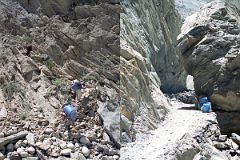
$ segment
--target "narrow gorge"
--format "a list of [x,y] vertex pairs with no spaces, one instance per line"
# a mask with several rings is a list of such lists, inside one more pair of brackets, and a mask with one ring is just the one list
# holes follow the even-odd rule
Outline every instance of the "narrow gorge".
[[[123,144],[120,154],[120,159],[165,159],[196,160],[205,159],[234,160],[240,158],[239,141],[239,102],[239,57],[239,14],[240,3],[236,0],[211,0],[191,1],[183,0],[143,1],[139,0],[134,1],[121,0],[122,10],[120,14],[120,43],[121,47],[120,58],[121,90],[123,94],[121,104],[121,139]],[[208,97],[212,105],[212,113],[204,113],[196,107],[198,97],[203,95]],[[189,89],[190,85],[194,86],[194,90]]]

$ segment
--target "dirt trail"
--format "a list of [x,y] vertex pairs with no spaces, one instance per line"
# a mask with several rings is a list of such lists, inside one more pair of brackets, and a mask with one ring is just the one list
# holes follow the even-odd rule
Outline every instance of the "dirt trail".
[[177,140],[182,138],[184,134],[188,133],[192,135],[199,129],[207,124],[206,121],[215,119],[215,113],[203,113],[199,110],[195,110],[193,105],[185,104],[172,99],[172,105],[170,109],[169,113],[165,121],[160,124],[158,129],[152,131],[148,134],[141,134],[137,135],[137,139],[136,142],[132,143],[126,145],[121,148],[121,160],[142,160],[140,159],[149,160],[166,160],[168,156],[167,153],[172,150],[173,147]]

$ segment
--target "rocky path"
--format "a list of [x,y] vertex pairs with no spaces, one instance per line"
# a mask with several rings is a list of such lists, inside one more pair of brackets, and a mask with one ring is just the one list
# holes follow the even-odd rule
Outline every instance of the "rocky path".
[[165,159],[163,160],[169,159],[170,155],[167,152],[171,151],[174,145],[180,139],[188,132],[191,136],[198,130],[206,126],[206,122],[210,120],[215,120],[215,113],[204,113],[204,114],[200,111],[194,109],[194,105],[185,104],[177,101],[173,100],[168,116],[165,121],[159,125],[159,128],[153,131],[148,134],[141,134],[137,135],[137,139],[136,142],[128,144],[122,147],[120,155],[122,160],[138,160],[142,159],[149,160],[160,160]]

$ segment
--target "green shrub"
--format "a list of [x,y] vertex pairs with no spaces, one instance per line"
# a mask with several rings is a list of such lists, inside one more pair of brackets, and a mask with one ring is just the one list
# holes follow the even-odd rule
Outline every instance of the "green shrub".
[[32,37],[25,35],[24,35],[22,39],[24,43],[25,42],[29,44],[30,43],[32,43],[33,39]]
[[16,82],[12,81],[8,82],[5,82],[1,87],[4,93],[4,96],[8,98],[8,100],[11,100],[13,97],[14,93],[18,92],[20,90],[19,87]]
[[19,114],[20,119],[25,120],[26,119],[28,114],[27,113],[25,110],[21,110]]
[[30,113],[31,108],[29,103],[25,102],[24,102],[20,111],[19,114],[20,119],[24,120],[27,118],[29,111]]
[[92,99],[96,99],[98,97],[99,93],[100,92],[96,89],[95,89],[91,91],[90,90],[89,97]]
[[59,91],[63,94],[67,94],[68,92],[68,88],[64,81],[60,79],[56,78],[56,79],[52,81],[52,84],[56,86],[57,91]]
[[86,76],[82,78],[84,80],[82,81],[88,82],[86,81],[96,80],[97,81],[98,80],[97,77],[96,77],[93,75],[88,75],[90,76]]
[[49,70],[53,70],[52,69],[55,65],[53,60],[51,58],[46,61],[46,65]]

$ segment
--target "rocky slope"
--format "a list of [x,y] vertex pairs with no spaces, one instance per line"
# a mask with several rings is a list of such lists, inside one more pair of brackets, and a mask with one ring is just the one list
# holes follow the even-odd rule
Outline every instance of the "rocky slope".
[[[71,0],[65,1],[51,1],[47,2],[39,0],[34,0],[26,1],[2,0],[0,3],[0,10],[1,14],[0,23],[0,33],[1,37],[0,42],[0,74],[0,81],[1,85],[0,94],[0,115],[1,143],[1,157],[15,158],[40,157],[44,159],[83,159],[89,158],[102,159],[119,159],[118,149],[120,146],[120,125],[119,104],[120,100],[119,91],[119,11],[120,13],[119,1],[100,1],[89,4],[75,3]],[[83,91],[82,99],[80,103],[72,102],[76,107],[78,111],[78,117],[72,129],[74,140],[68,141],[64,125],[64,119],[61,115],[62,109],[62,104],[67,100],[72,100],[68,91],[72,79],[78,79],[85,83]],[[17,135],[13,135],[22,130],[27,130],[29,135],[25,138],[16,139]],[[26,56],[26,52],[25,45],[32,45],[32,51],[30,57]],[[42,59],[46,54],[50,56],[50,61],[44,64]],[[16,136],[13,140],[6,142],[10,135],[12,135]]]
[[[239,26],[239,6],[237,5],[238,1],[228,1],[224,2],[218,1],[214,1],[207,5],[199,12],[187,18],[182,28],[182,36],[180,36],[178,45],[181,51],[184,62],[185,70],[194,77],[194,84],[197,95],[206,95],[211,99],[214,109],[235,112],[239,113],[240,109],[239,85],[240,81],[239,76],[239,35],[240,31]],[[222,113],[218,115],[221,122],[222,122],[223,128],[227,128],[227,124],[231,124],[233,126],[233,121],[228,121],[234,118],[234,122],[239,121],[239,114],[229,114],[226,116]],[[234,127],[233,132],[240,132],[239,127]],[[228,117],[228,119],[224,118]]]

